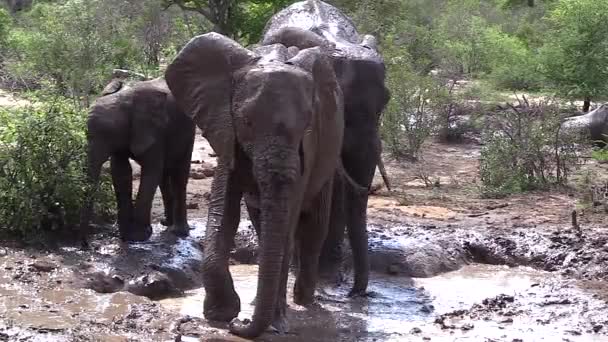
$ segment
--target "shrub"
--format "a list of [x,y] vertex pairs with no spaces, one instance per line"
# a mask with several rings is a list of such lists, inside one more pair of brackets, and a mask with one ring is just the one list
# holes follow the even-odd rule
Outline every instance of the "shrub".
[[400,158],[404,157],[415,160],[420,157],[419,152],[422,145],[435,129],[437,111],[442,109],[447,91],[443,85],[430,77],[417,75],[411,72],[408,67],[404,67],[402,59],[396,58],[389,63],[389,72],[387,83],[391,93],[391,99],[384,113],[382,124],[382,134],[386,145],[393,156]]
[[[57,101],[47,104],[43,103],[32,107],[21,109],[0,110],[0,199],[0,230],[4,233],[12,233],[27,240],[35,240],[47,233],[53,234],[71,231],[78,224],[80,206],[87,187],[85,172],[86,158],[85,113],[62,101]],[[109,180],[105,179],[99,196],[96,202],[96,213],[108,214],[112,207],[113,197]]]
[[494,82],[497,87],[516,90],[523,89],[537,89],[541,86],[542,76],[539,71],[539,65],[537,58],[527,46],[517,38],[509,35],[494,27],[486,29],[484,36],[484,46],[487,53],[490,72],[489,78]]
[[560,135],[560,120],[557,106],[548,102],[533,104],[520,101],[520,106],[512,106],[508,109],[498,113],[488,125],[483,137],[485,144],[482,149],[480,160],[480,175],[482,183],[482,194],[488,197],[499,197],[514,193],[541,188],[554,184],[564,184],[573,166],[578,162],[572,141],[567,141],[564,135]]

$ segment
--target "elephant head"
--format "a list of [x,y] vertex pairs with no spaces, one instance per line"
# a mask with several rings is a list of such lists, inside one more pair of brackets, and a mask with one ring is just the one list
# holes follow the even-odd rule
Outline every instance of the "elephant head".
[[331,177],[337,165],[343,134],[343,111],[342,94],[329,61],[319,48],[303,49],[289,48],[279,44],[260,47],[251,52],[232,40],[217,33],[208,33],[194,38],[184,47],[166,70],[165,77],[168,85],[180,106],[194,119],[218,156],[218,167],[213,181],[205,240],[205,258],[203,264],[203,276],[207,293],[205,300],[205,318],[226,321],[236,317],[240,308],[240,302],[234,290],[228,270],[227,249],[238,223],[241,196],[243,192],[253,193],[260,212],[261,249],[256,308],[250,324],[231,323],[231,331],[241,336],[256,337],[270,325],[274,315],[282,282],[281,274],[289,254],[288,246],[301,210]]

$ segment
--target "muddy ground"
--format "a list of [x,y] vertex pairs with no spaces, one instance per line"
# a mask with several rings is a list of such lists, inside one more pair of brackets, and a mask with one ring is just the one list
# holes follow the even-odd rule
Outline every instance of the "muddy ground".
[[[605,184],[605,180],[584,176],[587,172],[608,177],[608,166],[588,161],[571,181],[576,187],[519,195],[501,199],[484,199],[479,196],[478,161],[480,146],[474,143],[447,145],[431,142],[425,146],[423,162],[413,163],[385,159],[394,188],[391,192],[381,188],[371,197],[369,207],[370,251],[373,271],[370,298],[346,298],[351,283],[349,258],[346,254],[342,276],[324,282],[317,293],[317,303],[308,309],[291,303],[288,315],[291,325],[288,335],[279,335],[269,332],[260,338],[264,341],[540,341],[608,341],[608,218],[601,206],[594,207],[583,201],[594,184]],[[84,252],[73,246],[60,244],[40,250],[10,242],[0,243],[0,341],[239,341],[226,333],[225,326],[207,323],[202,317],[203,288],[198,270],[203,252],[199,242],[204,233],[207,197],[215,164],[211,149],[202,138],[197,138],[188,193],[189,217],[193,229],[188,239],[176,239],[157,224],[151,242],[127,245],[119,243],[116,230],[110,226],[98,226],[92,242],[93,250]],[[242,304],[242,317],[250,317],[256,284],[256,243],[244,209],[231,268]],[[162,204],[158,195],[154,205],[154,223],[162,218]],[[572,226],[572,211],[576,209],[579,229]]]

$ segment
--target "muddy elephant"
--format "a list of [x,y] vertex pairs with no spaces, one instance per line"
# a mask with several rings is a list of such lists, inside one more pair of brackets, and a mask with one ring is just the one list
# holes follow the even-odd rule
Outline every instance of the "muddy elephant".
[[608,142],[608,104],[603,104],[587,114],[567,118],[562,124],[562,129],[566,132],[577,132],[585,134],[595,144],[599,146],[605,146]]
[[[377,164],[384,171],[380,156],[382,148],[379,132],[380,115],[391,97],[385,85],[385,64],[376,47],[376,39],[370,35],[360,36],[352,21],[338,9],[322,1],[309,0],[295,3],[274,15],[266,25],[261,45],[280,43],[286,46],[294,46],[300,48],[321,47],[330,57],[341,88],[343,92],[345,104],[345,128],[341,159],[347,174],[351,176],[356,183],[367,188],[371,186]],[[356,191],[341,177],[335,177],[330,230],[322,252],[321,266],[333,272],[342,259],[341,248],[346,225],[354,259],[354,283],[350,295],[364,294],[367,288],[369,275],[367,224],[366,214],[367,210],[368,194]]]
[[[313,302],[319,254],[325,237],[329,217],[333,175],[338,164],[343,136],[343,99],[332,66],[319,48],[304,49],[290,48],[278,44],[249,51],[227,37],[212,32],[193,38],[166,69],[165,78],[179,104],[191,115],[218,156],[218,164],[212,185],[204,246],[205,250],[202,270],[205,289],[204,314],[208,320],[231,321],[230,328],[231,333],[250,338],[260,335],[271,323],[279,330],[285,330],[286,285],[293,241],[302,252],[295,281],[294,302],[304,305]],[[235,291],[228,267],[228,251],[232,246],[240,218],[240,200],[244,197],[253,225],[260,231],[259,273],[255,310],[251,322],[242,322],[235,318],[240,310],[240,300]]]
[[[131,86],[127,86],[120,80],[115,79],[106,88],[90,109],[87,125],[88,155],[88,176],[91,187],[82,209],[80,228],[85,244],[92,207],[92,200],[98,188],[102,165],[110,158],[111,164],[111,172],[117,203],[117,220],[120,232],[120,236],[123,241],[144,241],[150,238],[152,232],[150,215],[154,195],[160,184],[165,212],[164,224],[170,226],[169,230],[179,236],[186,236],[189,232],[186,205],[186,190],[194,141],[195,126],[192,120],[181,110],[163,79],[156,79],[138,82]],[[141,167],[140,183],[135,203],[132,199],[132,171],[129,159],[135,160]]]

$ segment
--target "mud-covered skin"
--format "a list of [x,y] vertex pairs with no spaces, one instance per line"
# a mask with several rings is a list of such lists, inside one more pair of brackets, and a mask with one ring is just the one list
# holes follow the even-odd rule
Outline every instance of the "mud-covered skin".
[[608,104],[602,104],[601,106],[586,114],[578,116],[567,118],[562,125],[562,130],[569,132],[579,132],[587,136],[594,143],[604,146],[608,141]]
[[[176,235],[185,236],[189,231],[186,208],[186,188],[189,176],[190,163],[194,141],[195,126],[191,119],[180,109],[163,79],[159,79],[137,82],[129,86],[120,79],[113,80],[91,107],[87,123],[88,176],[92,191],[85,196],[81,216],[80,229],[85,245],[91,217],[92,201],[99,186],[99,181],[102,164],[111,159],[111,172],[118,210],[117,219],[121,237],[125,241],[146,241],[152,233],[150,216],[153,196],[160,185],[165,207],[165,222]],[[132,170],[129,159],[135,160],[142,168],[139,188],[135,202],[132,198]]]
[[[272,324],[276,327],[285,327],[286,286],[292,243],[301,253],[296,283],[301,291],[295,291],[296,302],[303,304],[312,303],[317,275],[318,258],[328,227],[334,173],[338,164],[344,129],[342,92],[329,59],[318,47],[298,51],[279,44],[260,47],[251,52],[232,40],[214,32],[194,37],[181,51],[165,71],[167,83],[178,102],[195,121],[218,155],[218,166],[215,172],[210,195],[202,274],[205,279],[205,289],[209,294],[204,301],[204,312],[207,319],[226,322],[231,320],[230,331],[240,336],[254,339]],[[251,321],[242,323],[237,318],[241,306],[228,266],[228,251],[232,246],[240,216],[240,204],[243,197],[246,202],[250,218],[260,234],[261,245],[259,261],[258,301]]]
[[[377,50],[375,37],[368,35],[361,37],[351,19],[334,6],[318,0],[309,0],[295,3],[274,15],[266,25],[261,43],[263,45],[279,43],[300,48],[319,46],[331,57],[345,100],[345,124],[344,141],[341,154],[342,164],[355,183],[369,189],[373,179],[376,166],[380,163],[381,143],[378,130],[379,116],[389,100],[389,92],[385,85],[385,67],[383,59]],[[353,191],[341,177],[335,177],[330,230],[322,251],[321,264],[323,273],[334,273],[342,257],[341,249],[345,226],[348,228],[349,239],[353,252],[355,271],[355,279],[351,294],[365,294],[369,275],[369,261],[367,255],[368,242],[366,228],[366,215],[368,195]]]

